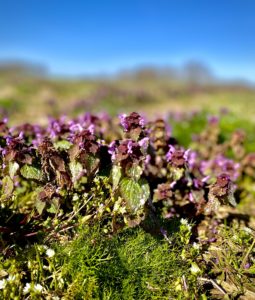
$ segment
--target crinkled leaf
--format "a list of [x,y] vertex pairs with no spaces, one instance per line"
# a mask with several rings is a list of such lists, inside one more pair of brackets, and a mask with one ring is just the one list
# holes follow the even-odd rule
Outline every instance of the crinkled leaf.
[[35,206],[39,214],[41,215],[46,205],[46,202],[39,199],[39,197],[37,197],[35,202]]
[[209,214],[217,212],[220,206],[220,202],[216,196],[211,192],[209,192],[208,197],[208,201],[205,207],[205,214]]
[[170,166],[170,171],[172,176],[175,181],[177,181],[182,178],[184,174],[184,170],[183,168],[171,167]]
[[121,180],[120,187],[120,191],[121,195],[126,201],[129,208],[133,212],[135,212],[142,207],[149,197],[150,193],[149,186],[146,180],[141,178],[138,182],[131,178],[126,177]]
[[236,207],[234,206],[238,206],[237,205],[234,194],[234,190],[235,190],[233,185],[231,185],[229,189],[228,200],[228,204],[229,202],[232,206]]
[[66,140],[60,140],[62,141],[58,141],[54,143],[55,148],[59,150],[69,150],[73,144]]
[[41,181],[43,180],[43,175],[42,171],[37,168],[28,165],[24,165],[20,170],[21,175],[27,179],[29,179]]
[[2,181],[2,194],[1,199],[2,201],[8,199],[12,194],[14,187],[13,180],[9,177],[11,176],[5,176]]
[[233,194],[230,194],[228,197],[228,201],[231,205],[235,207],[237,204],[235,198]]
[[139,165],[135,164],[133,164],[126,172],[129,177],[131,177],[136,180],[139,180],[143,172],[142,166],[141,168]]
[[92,173],[90,172],[92,172],[98,167],[99,161],[96,157],[97,156],[91,155],[87,155],[86,160],[86,165],[88,172]]
[[118,185],[121,178],[122,173],[121,171],[121,167],[117,165],[113,165],[111,172],[112,182],[113,185],[113,189],[116,189]]
[[9,163],[9,174],[12,179],[13,179],[16,174],[16,173],[19,168],[19,164],[17,162],[13,161],[12,161],[10,162]]
[[60,204],[59,203],[59,199],[55,197],[55,199],[54,197],[51,201],[51,205],[49,209],[46,210],[50,213],[53,213],[54,214],[58,212]]
[[145,203],[148,199],[150,196],[150,188],[148,183],[146,179],[142,178],[140,179],[139,179],[138,183],[140,186],[142,190],[143,194],[142,201],[144,201],[143,205],[144,203],[145,205]]
[[72,177],[72,181],[74,184],[82,173],[83,172],[83,168],[82,164],[77,161],[74,160],[69,163],[69,167],[71,172]]

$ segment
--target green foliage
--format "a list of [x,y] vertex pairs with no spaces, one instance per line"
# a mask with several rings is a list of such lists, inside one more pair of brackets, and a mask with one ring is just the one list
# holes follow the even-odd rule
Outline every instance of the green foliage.
[[[247,226],[253,227],[252,211],[254,199],[255,155],[248,152],[254,148],[253,136],[254,126],[248,122],[234,118],[231,114],[220,120],[214,119],[208,122],[205,112],[187,118],[181,122],[173,121],[173,130],[181,146],[169,134],[166,123],[161,119],[145,128],[142,124],[132,121],[123,125],[135,127],[135,142],[126,131],[127,139],[120,139],[118,128],[107,119],[102,122],[95,117],[90,130],[72,127],[67,138],[66,124],[57,121],[48,128],[53,137],[49,138],[47,129],[43,141],[38,137],[39,146],[32,144],[33,135],[28,135],[29,126],[24,126],[24,132],[8,131],[6,123],[2,122],[3,134],[0,138],[2,155],[0,213],[0,298],[9,299],[67,299],[198,299],[211,299],[254,295],[254,234]],[[242,134],[233,135],[234,129],[241,127],[246,129],[247,139],[243,141]],[[227,204],[237,205],[237,208],[221,207]],[[182,145],[189,147],[190,151],[183,150]],[[232,219],[240,221],[236,226]],[[105,126],[110,128],[106,135]],[[226,157],[221,156],[226,152]]]
[[11,176],[5,176],[2,181],[2,184],[1,201],[7,200],[10,196],[11,197],[14,187],[13,180],[9,177]]
[[[80,231],[79,238],[71,243],[66,248],[60,249],[59,257],[64,261],[63,265],[62,274],[64,280],[67,280],[67,294],[73,299],[169,299],[169,297],[186,298],[192,299],[199,289],[192,275],[189,270],[190,265],[188,260],[181,257],[179,252],[183,245],[178,239],[178,234],[171,237],[176,242],[172,245],[166,240],[156,238],[138,228],[136,229],[129,229],[118,235],[111,237],[103,236],[98,228],[89,229],[88,227]],[[186,277],[186,282],[189,286],[189,292],[182,290],[178,290],[178,278]]]
[[39,169],[29,165],[24,165],[20,170],[21,175],[25,178],[35,180],[42,181],[43,177],[43,173]]
[[69,163],[69,167],[72,175],[72,182],[75,183],[78,179],[81,174],[82,174],[83,168],[82,164],[75,160],[74,160]]
[[117,165],[113,165],[111,172],[112,181],[113,185],[113,189],[116,189],[117,188],[122,175],[121,166]]
[[149,186],[146,180],[144,179],[140,179],[137,181],[131,178],[126,177],[121,180],[120,185],[120,192],[122,197],[127,201],[128,207],[131,211],[135,213],[138,210],[143,207],[150,195],[150,191]]

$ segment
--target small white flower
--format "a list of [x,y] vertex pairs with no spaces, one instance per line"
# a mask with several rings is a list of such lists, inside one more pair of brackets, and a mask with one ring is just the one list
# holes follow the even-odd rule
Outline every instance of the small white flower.
[[53,296],[52,299],[53,300],[59,300],[61,299],[57,296]]
[[30,283],[26,283],[25,287],[23,289],[23,294],[26,294],[30,292],[31,288],[31,284]]
[[247,227],[244,227],[243,229],[246,233],[251,234],[252,234],[252,232],[251,228]]
[[238,240],[238,236],[235,234],[234,233],[233,237],[232,237],[234,241],[237,241]]
[[141,207],[142,206],[145,204],[146,200],[146,198],[141,198],[140,203]]
[[12,282],[16,279],[16,276],[14,275],[9,275],[9,278],[8,276],[7,281]]
[[186,226],[186,227],[190,232],[191,228],[191,225],[189,224],[187,219],[181,218],[180,223],[181,221],[181,224]]
[[193,248],[197,250],[199,250],[200,246],[198,243],[194,242],[193,244]]
[[4,280],[0,280],[0,290],[5,288],[7,283],[6,280],[7,279],[2,279]]
[[35,292],[37,293],[41,293],[43,289],[42,285],[38,284],[35,284],[34,289]]
[[52,249],[47,249],[46,254],[47,256],[51,258],[55,255],[55,251]]
[[188,223],[187,219],[181,218],[180,223],[183,225],[188,225]]

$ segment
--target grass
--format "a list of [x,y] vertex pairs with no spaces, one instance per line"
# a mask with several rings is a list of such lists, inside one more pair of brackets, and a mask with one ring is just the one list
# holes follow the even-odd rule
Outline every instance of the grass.
[[[18,283],[24,286],[24,282],[33,282],[34,286],[38,282],[43,286],[48,286],[44,293],[51,297],[57,296],[63,299],[183,299],[194,299],[201,289],[196,280],[197,274],[192,274],[190,269],[191,264],[198,254],[196,251],[187,251],[190,247],[185,240],[180,240],[181,231],[173,232],[168,240],[152,236],[139,228],[129,229],[115,236],[106,236],[98,226],[81,226],[77,232],[77,236],[74,240],[67,242],[62,245],[57,244],[53,246],[56,252],[53,258],[47,258],[45,247],[41,245],[34,245],[24,252],[19,254],[15,262],[16,270],[13,264],[5,262],[5,266],[9,265],[8,272],[16,272],[27,269],[26,275]],[[182,289],[182,282],[185,281],[186,289]],[[32,299],[38,299],[36,293]],[[15,291],[18,292],[18,286]]]

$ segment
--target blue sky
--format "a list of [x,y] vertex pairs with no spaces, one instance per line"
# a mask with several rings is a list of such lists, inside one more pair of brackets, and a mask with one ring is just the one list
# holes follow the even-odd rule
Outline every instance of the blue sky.
[[55,74],[68,75],[111,73],[124,68],[130,68],[139,65],[179,65],[190,60],[197,60],[208,64],[221,78],[233,78],[237,77],[255,81],[255,0],[249,0],[193,0],[156,0],[152,1],[148,0],[76,0],[71,1],[61,0],[0,0],[0,60],[20,59],[43,63],[48,66],[51,72]]

